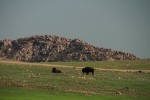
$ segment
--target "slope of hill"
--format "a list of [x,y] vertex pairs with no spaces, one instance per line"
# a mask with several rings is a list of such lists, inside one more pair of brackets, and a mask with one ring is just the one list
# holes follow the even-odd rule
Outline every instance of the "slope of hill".
[[0,56],[4,58],[9,58],[21,61],[36,62],[43,62],[62,61],[93,61],[112,60],[134,60],[138,58],[134,55],[129,53],[127,53],[120,51],[116,51],[109,49],[96,47],[85,42],[79,39],[68,39],[64,37],[53,36],[49,35],[40,35],[42,36],[37,35],[36,36],[32,36],[24,38],[20,38],[16,40],[7,40],[9,39],[1,40],[0,43]]

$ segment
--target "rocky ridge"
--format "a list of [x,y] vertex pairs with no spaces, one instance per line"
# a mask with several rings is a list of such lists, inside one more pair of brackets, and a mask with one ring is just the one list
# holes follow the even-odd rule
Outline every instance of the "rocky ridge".
[[11,40],[7,39],[3,40],[0,41],[0,56],[4,58],[9,58],[21,61],[34,62],[44,62],[63,61],[93,61],[112,60],[134,60],[138,58],[133,54],[127,53],[120,51],[116,51],[109,49],[96,47],[87,43],[88,42],[83,42],[82,40],[78,39],[68,39],[64,37],[53,36],[49,35],[40,35],[42,36],[37,35],[36,36],[32,36],[24,38],[20,38],[16,40]]

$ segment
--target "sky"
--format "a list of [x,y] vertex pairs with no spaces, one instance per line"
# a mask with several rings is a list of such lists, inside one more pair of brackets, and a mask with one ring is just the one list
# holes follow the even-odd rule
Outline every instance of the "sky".
[[78,38],[95,46],[100,47],[107,48],[111,48],[112,50],[116,50],[135,54],[138,58],[150,58],[150,0],[0,0],[0,41],[6,38],[14,40],[14,39],[26,37],[34,35],[55,35],[62,36],[68,38],[75,39],[73,38]]

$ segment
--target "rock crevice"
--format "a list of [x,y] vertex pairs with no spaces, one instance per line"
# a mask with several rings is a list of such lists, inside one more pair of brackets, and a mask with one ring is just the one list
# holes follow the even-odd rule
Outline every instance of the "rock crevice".
[[133,54],[128,53],[120,51],[116,51],[109,49],[96,47],[87,43],[88,42],[83,42],[82,40],[78,39],[68,39],[64,37],[53,36],[49,35],[40,35],[42,36],[37,35],[36,36],[32,36],[24,38],[20,38],[16,40],[11,40],[7,39],[3,40],[0,41],[0,56],[2,57],[9,58],[21,61],[34,62],[44,62],[63,61],[93,61],[112,60],[134,60],[138,58]]

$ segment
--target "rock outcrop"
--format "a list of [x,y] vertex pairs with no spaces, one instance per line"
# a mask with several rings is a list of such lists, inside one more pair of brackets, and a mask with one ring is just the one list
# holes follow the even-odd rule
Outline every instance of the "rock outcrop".
[[69,39],[62,37],[47,35],[40,35],[42,36],[35,35],[37,36],[33,36],[24,38],[20,38],[16,40],[7,40],[9,39],[1,40],[0,43],[0,56],[2,57],[9,58],[21,61],[34,62],[44,62],[63,61],[93,61],[112,60],[134,60],[138,58],[134,55],[129,53],[127,53],[120,51],[115,51],[110,49],[100,48],[93,46],[79,39]]

